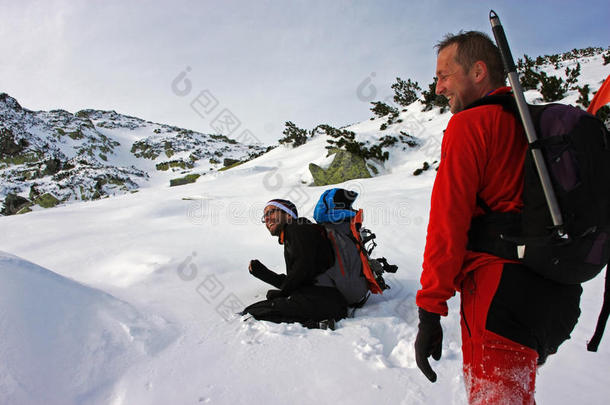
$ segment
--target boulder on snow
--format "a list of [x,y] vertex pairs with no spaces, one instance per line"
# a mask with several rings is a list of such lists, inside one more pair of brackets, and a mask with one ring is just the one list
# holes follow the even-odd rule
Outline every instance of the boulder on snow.
[[315,186],[322,186],[336,184],[350,180],[360,178],[370,178],[372,177],[363,158],[346,151],[338,149],[332,149],[331,154],[335,154],[334,160],[326,170],[315,164],[310,162],[309,169],[313,177]]
[[235,165],[235,164],[240,162],[241,161],[237,159],[225,158],[223,161],[223,167],[227,167]]
[[34,204],[37,204],[43,208],[49,208],[54,207],[60,203],[60,200],[56,198],[56,197],[49,193],[44,193],[38,197],[34,200]]
[[6,197],[4,201],[4,205],[1,213],[4,215],[13,215],[18,213],[25,208],[31,205],[31,201],[26,198],[20,196],[15,194],[9,193]]
[[196,182],[196,181],[200,176],[200,174],[193,173],[195,174],[189,174],[183,177],[179,178],[171,179],[170,182],[170,187],[178,186]]

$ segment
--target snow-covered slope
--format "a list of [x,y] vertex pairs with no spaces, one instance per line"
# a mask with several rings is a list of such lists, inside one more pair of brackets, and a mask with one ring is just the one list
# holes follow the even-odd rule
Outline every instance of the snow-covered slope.
[[[336,331],[308,330],[296,325],[246,321],[234,315],[246,305],[264,297],[267,287],[247,273],[248,260],[256,258],[277,271],[284,271],[282,249],[259,222],[264,202],[272,198],[289,198],[297,204],[301,216],[311,216],[315,203],[326,187],[312,187],[308,163],[327,164],[325,136],[320,135],[299,148],[281,146],[260,157],[225,172],[213,172],[183,187],[151,186],[139,192],[96,201],[71,204],[26,215],[0,218],[0,248],[57,272],[56,276],[4,254],[0,261],[3,332],[13,340],[0,339],[1,360],[12,359],[15,368],[23,371],[19,378],[3,369],[0,375],[0,403],[11,403],[10,392],[15,392],[20,404],[40,403],[38,393],[53,387],[64,396],[49,396],[45,403],[143,404],[192,403],[240,404],[465,404],[462,380],[458,298],[449,301],[450,315],[442,320],[444,330],[443,359],[432,364],[440,378],[432,385],[415,366],[413,344],[417,328],[415,293],[418,289],[434,169],[415,177],[412,173],[426,162],[433,166],[439,158],[442,132],[451,116],[435,110],[424,112],[417,102],[399,114],[402,122],[389,127],[382,135],[407,133],[419,139],[420,147],[393,150],[382,175],[371,179],[353,180],[341,185],[361,193],[355,204],[365,210],[365,224],[376,233],[379,244],[375,253],[400,266],[397,273],[386,278],[392,288],[380,296],[373,296],[354,318],[340,321]],[[601,276],[584,285],[581,318],[570,340],[539,370],[537,404],[605,404],[610,396],[607,371],[610,358],[610,340],[603,340],[598,353],[587,353],[585,346],[592,333],[601,305],[604,280]],[[43,376],[31,365],[35,357],[29,354],[29,334],[22,331],[20,341],[9,327],[23,317],[34,331],[59,343],[48,350],[53,359],[65,359],[58,376]],[[590,63],[582,63],[582,76],[595,91],[610,69],[594,58]],[[349,126],[362,139],[378,136],[382,118]],[[61,307],[51,318],[63,327],[47,330],[39,311]],[[80,294],[78,299],[58,291],[73,290]],[[68,377],[77,376],[83,385],[75,385]],[[44,301],[46,290],[57,294]],[[533,92],[527,98],[540,97]]]
[[82,110],[74,114],[63,110],[41,111],[36,112],[21,107],[17,100],[2,92],[0,99],[0,201],[10,193],[20,195],[33,201],[39,196],[48,193],[61,201],[90,200],[137,190],[141,187],[161,185],[169,186],[169,179],[183,176],[190,173],[204,174],[222,167],[224,159],[245,160],[266,150],[261,145],[244,145],[222,135],[204,134],[171,126],[151,122],[110,111]]
[[171,326],[161,318],[142,315],[129,304],[98,290],[90,288],[12,255],[0,252],[0,342],[0,394],[1,402],[6,404],[61,403],[110,403],[116,395],[114,388],[118,378],[134,363],[155,356],[171,342],[175,334]]

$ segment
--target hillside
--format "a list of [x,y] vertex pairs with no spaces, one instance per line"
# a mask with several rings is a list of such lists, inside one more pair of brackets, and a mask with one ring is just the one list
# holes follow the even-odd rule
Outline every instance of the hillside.
[[13,98],[3,92],[0,96],[0,200],[4,200],[9,194],[20,196],[33,202],[36,207],[26,206],[26,210],[55,205],[60,202],[95,200],[113,195],[135,192],[142,187],[163,184],[169,185],[169,180],[195,173],[201,175],[222,168],[226,158],[231,163],[252,158],[266,149],[261,146],[241,144],[222,135],[204,134],[171,126],[154,123],[112,111],[82,110],[74,114],[63,110],[33,111],[24,108]]

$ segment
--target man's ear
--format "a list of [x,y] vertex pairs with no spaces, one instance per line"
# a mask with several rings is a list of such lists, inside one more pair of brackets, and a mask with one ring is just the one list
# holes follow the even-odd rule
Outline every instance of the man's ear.
[[488,70],[486,64],[482,61],[476,61],[472,67],[470,72],[475,83],[480,83],[487,78],[488,78]]

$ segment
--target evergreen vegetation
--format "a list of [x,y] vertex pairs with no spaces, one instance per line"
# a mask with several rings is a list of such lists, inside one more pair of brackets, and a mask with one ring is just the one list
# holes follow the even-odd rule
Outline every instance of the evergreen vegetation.
[[398,104],[405,107],[411,104],[416,101],[421,90],[417,82],[413,82],[408,78],[406,82],[399,77],[396,78],[396,83],[392,84],[391,87],[394,91],[394,95],[393,100]]
[[292,144],[293,148],[300,146],[306,143],[307,139],[307,131],[298,127],[291,121],[287,121],[285,124],[285,128],[283,132],[284,137],[279,140],[279,144]]
[[584,108],[587,108],[590,104],[589,96],[590,90],[589,85],[586,85],[583,87],[578,86],[578,90],[580,94],[579,99],[578,97],[577,103],[581,104]]
[[436,94],[436,85],[438,80],[435,76],[432,83],[429,86],[427,91],[422,92],[424,107],[423,111],[428,111],[436,107],[440,107],[440,112],[443,113],[446,111],[449,105],[447,98],[443,96]]
[[567,86],[562,79],[555,76],[549,76],[544,72],[540,72],[539,75],[541,85],[540,92],[545,102],[550,102],[557,101],[565,97]]
[[323,131],[333,139],[327,140],[328,146],[325,147],[330,151],[338,149],[347,151],[364,159],[374,159],[381,162],[388,160],[390,155],[387,149],[394,146],[399,142],[413,148],[419,144],[416,138],[404,132],[397,136],[388,135],[381,137],[377,143],[371,145],[369,142],[360,142],[355,139],[355,133],[351,131],[338,129],[328,125],[323,124],[317,126],[312,132],[313,135]]
[[398,110],[396,108],[389,106],[383,102],[377,101],[373,102],[370,103],[374,106],[370,110],[379,118],[381,118],[388,115],[396,115],[398,114]]

